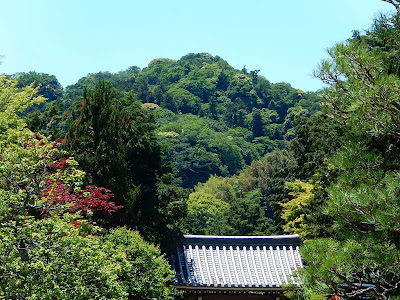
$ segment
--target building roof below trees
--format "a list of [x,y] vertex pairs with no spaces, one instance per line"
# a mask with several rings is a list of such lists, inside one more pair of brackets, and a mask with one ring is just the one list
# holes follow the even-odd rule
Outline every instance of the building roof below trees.
[[171,256],[171,262],[176,273],[175,280],[175,285],[177,289],[192,291],[225,292],[241,293],[252,292],[274,292],[282,291],[284,285],[292,284],[296,285],[300,284],[294,273],[303,267],[299,251],[300,239],[298,235],[267,236],[211,236],[185,235],[175,252]]

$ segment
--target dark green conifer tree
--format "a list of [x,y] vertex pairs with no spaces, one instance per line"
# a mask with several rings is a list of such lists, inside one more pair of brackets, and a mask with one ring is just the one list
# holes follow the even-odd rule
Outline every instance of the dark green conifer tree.
[[[137,229],[147,238],[153,242],[161,242],[160,237],[168,237],[167,228],[172,229],[171,225],[175,220],[170,220],[171,215],[176,216],[178,212],[170,213],[165,212],[171,208],[171,203],[180,196],[180,190],[171,188],[172,183],[170,167],[162,163],[163,151],[154,134],[153,115],[145,112],[141,109],[141,103],[132,99],[121,97],[109,82],[99,82],[93,89],[85,89],[79,118],[71,124],[66,138],[65,147],[69,152],[79,163],[82,169],[86,171],[94,184],[110,189],[115,195],[114,201],[120,205],[124,205],[125,211],[119,216],[120,220],[112,220],[118,224],[127,224]],[[174,205],[175,209],[180,205]]]
[[259,109],[253,109],[252,116],[252,126],[253,138],[263,136],[263,128],[264,124],[263,123],[261,114]]

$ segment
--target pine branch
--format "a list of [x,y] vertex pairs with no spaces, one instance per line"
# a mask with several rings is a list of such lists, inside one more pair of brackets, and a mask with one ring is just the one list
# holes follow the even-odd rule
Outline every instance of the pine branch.
[[400,14],[400,1],[396,0],[383,0],[381,1],[386,2],[393,5],[396,9],[398,13],[399,12]]

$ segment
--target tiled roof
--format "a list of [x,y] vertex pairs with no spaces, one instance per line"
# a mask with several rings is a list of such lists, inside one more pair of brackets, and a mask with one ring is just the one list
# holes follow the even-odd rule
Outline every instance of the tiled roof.
[[185,235],[183,240],[171,257],[176,274],[176,286],[212,288],[222,288],[226,289],[233,288],[267,289],[278,288],[286,284],[299,284],[295,277],[290,275],[303,266],[299,252],[300,239],[297,235],[279,236],[203,236]]

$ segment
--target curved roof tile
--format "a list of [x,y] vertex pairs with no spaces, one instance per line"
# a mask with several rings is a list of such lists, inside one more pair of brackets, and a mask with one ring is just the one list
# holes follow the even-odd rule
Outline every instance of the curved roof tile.
[[300,239],[297,235],[267,236],[211,236],[185,235],[181,243],[171,257],[176,274],[176,285],[192,287],[237,288],[278,288],[289,283],[299,285],[298,279],[292,274],[303,266],[299,251]]

